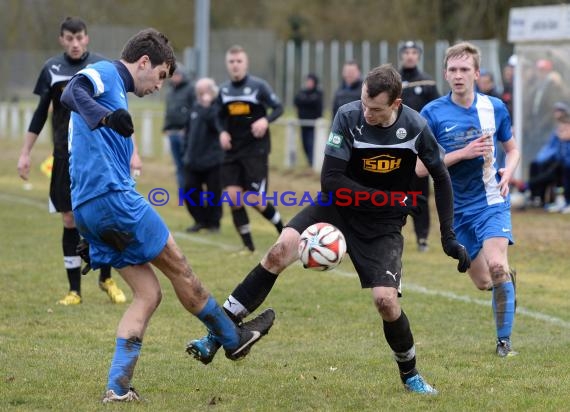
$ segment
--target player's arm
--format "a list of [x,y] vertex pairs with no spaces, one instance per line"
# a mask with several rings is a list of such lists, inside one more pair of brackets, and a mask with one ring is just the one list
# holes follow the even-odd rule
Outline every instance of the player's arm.
[[445,164],[442,160],[441,147],[437,144],[429,127],[426,127],[417,142],[418,155],[421,160],[422,166],[427,169],[433,180],[434,184],[434,195],[436,207],[440,223],[440,228],[441,240],[444,251],[447,255],[458,260],[458,271],[463,272],[467,271],[471,262],[468,254],[464,246],[457,242],[453,226],[454,220],[453,189],[449,172]]
[[93,130],[102,126],[111,128],[124,137],[131,137],[134,131],[132,119],[128,111],[122,108],[112,111],[101,105],[94,99],[95,93],[94,86],[87,77],[80,73],[72,78],[62,94],[61,101],[67,108],[80,114],[90,129]]
[[264,96],[264,102],[271,110],[269,114],[265,117],[260,118],[253,122],[251,126],[251,131],[254,137],[258,138],[262,138],[266,135],[269,124],[281,116],[284,112],[283,106],[279,99],[267,83],[263,83],[261,89],[262,96]]
[[38,138],[40,133],[44,126],[48,116],[49,107],[51,102],[49,94],[41,95],[37,106],[32,117],[28,130],[25,134],[24,139],[24,143],[21,150],[17,166],[18,174],[22,179],[27,180],[29,175],[31,164],[30,154],[34,145]]
[[88,78],[83,75],[79,74],[73,77],[63,92],[61,98],[61,102],[70,110],[80,114],[92,131],[104,124],[104,119],[111,111],[97,102],[94,97],[95,91],[91,82]]
[[499,182],[500,194],[504,197],[506,197],[509,191],[509,183],[513,177],[514,172],[518,165],[520,160],[520,152],[513,135],[508,141],[502,143],[506,155],[505,162],[505,167],[500,169],[498,171],[501,178]]

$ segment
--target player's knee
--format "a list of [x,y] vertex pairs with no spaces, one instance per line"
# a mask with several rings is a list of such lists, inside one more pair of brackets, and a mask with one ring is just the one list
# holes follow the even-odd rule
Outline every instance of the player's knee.
[[489,265],[489,269],[491,276],[493,284],[501,283],[506,281],[509,280],[508,273],[506,269],[502,264],[497,262],[498,263],[492,263]]
[[279,268],[279,272],[285,268],[296,259],[298,252],[293,246],[293,244],[289,242],[285,242],[279,239],[271,248],[265,257],[266,266],[274,269]]
[[379,296],[374,297],[374,304],[379,313],[381,314],[384,319],[393,317],[392,315],[399,311],[399,307],[397,299],[397,296],[390,296],[385,295]]

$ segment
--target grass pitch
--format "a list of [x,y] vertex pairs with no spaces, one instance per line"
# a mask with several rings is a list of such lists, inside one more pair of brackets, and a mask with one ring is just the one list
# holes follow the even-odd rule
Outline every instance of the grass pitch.
[[[232,362],[220,355],[207,367],[193,360],[184,351],[186,340],[204,335],[202,324],[183,310],[165,276],[159,275],[165,298],[150,323],[133,383],[146,401],[136,405],[109,405],[106,409],[215,411],[417,411],[430,410],[453,411],[563,411],[570,405],[568,361],[570,353],[570,285],[568,255],[570,239],[570,216],[529,211],[513,213],[516,245],[509,250],[511,264],[518,270],[518,309],[512,342],[521,355],[503,360],[496,357],[490,293],[477,291],[466,275],[456,273],[454,261],[443,254],[439,242],[435,216],[428,253],[416,252],[411,222],[404,228],[407,241],[404,257],[404,296],[401,302],[411,322],[416,342],[419,370],[441,393],[433,398],[405,393],[368,290],[361,290],[348,258],[337,270],[325,273],[306,271],[296,264],[284,272],[263,307],[273,306],[278,316],[273,328],[244,361]],[[2,139],[0,155],[0,281],[0,409],[20,411],[39,410],[103,410],[102,398],[114,345],[114,332],[125,306],[113,305],[97,286],[97,276],[93,272],[83,278],[83,305],[63,308],[54,303],[68,290],[61,257],[61,219],[47,213],[48,179],[39,173],[39,164],[50,153],[47,144],[34,148],[31,190],[24,190],[15,170],[20,143]],[[191,222],[184,208],[172,202],[159,209],[197,273],[220,303],[260,258],[262,252],[277,238],[273,228],[250,209],[254,238],[260,254],[251,258],[230,258],[230,253],[241,245],[226,209],[220,234],[187,235],[184,230]],[[145,195],[154,187],[163,187],[175,194],[174,175],[169,157],[146,160],[138,190]],[[285,171],[275,167],[271,173],[270,190],[318,190],[318,178],[301,171]],[[131,301],[131,294],[117,272],[112,273]],[[297,209],[280,207],[285,219],[292,217]]]

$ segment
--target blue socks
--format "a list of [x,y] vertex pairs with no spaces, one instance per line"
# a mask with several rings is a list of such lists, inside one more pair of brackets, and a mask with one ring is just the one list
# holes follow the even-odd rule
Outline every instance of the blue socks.
[[497,332],[497,336],[499,340],[506,340],[510,339],[511,334],[514,321],[515,309],[515,292],[513,283],[509,281],[493,287],[492,303]]
[[127,393],[131,385],[131,380],[135,366],[139,356],[142,345],[142,341],[135,337],[130,339],[120,338],[116,338],[116,347],[109,373],[107,389],[113,390],[117,395],[121,396]]
[[222,308],[211,295],[206,304],[202,310],[197,316],[207,327],[214,335],[221,345],[225,348],[236,348],[239,344],[239,337],[235,325]]

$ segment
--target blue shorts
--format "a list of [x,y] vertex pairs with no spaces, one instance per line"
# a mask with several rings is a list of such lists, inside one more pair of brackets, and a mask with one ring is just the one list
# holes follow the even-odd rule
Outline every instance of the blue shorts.
[[141,195],[134,191],[114,191],[92,199],[76,208],[74,214],[76,225],[80,233],[90,243],[90,251],[91,265],[93,269],[109,265],[118,269],[131,265],[143,264],[151,261],[159,255],[166,245],[169,235],[169,231],[166,225],[158,214],[146,201]]
[[510,208],[508,203],[500,203],[502,204],[492,205],[477,213],[471,214],[455,214],[454,223],[457,240],[466,247],[471,259],[475,259],[481,249],[485,240],[491,238],[498,237],[507,238],[510,245],[514,243],[513,239]]

